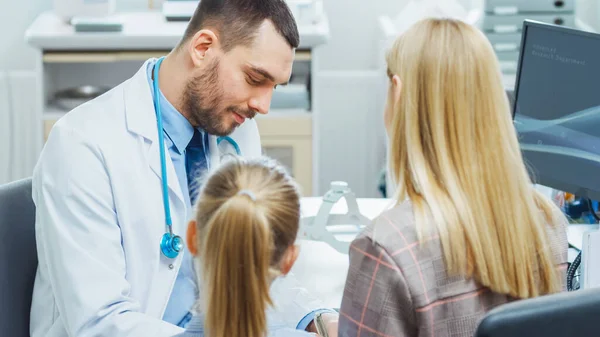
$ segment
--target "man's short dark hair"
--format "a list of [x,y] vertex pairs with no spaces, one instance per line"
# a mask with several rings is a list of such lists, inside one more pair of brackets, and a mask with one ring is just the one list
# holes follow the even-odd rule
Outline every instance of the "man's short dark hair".
[[266,19],[270,20],[276,29],[285,39],[291,48],[297,48],[299,44],[299,35],[296,22],[285,0],[201,0],[186,29],[182,42],[187,41],[200,30],[208,28],[214,29],[221,43],[223,50],[226,52],[239,45],[248,46],[253,42],[259,27]]

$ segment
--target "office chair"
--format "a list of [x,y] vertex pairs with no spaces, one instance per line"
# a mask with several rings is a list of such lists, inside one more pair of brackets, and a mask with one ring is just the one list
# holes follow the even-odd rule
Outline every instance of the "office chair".
[[560,337],[597,336],[600,328],[599,322],[600,314],[600,287],[570,292],[567,292],[512,302],[498,307],[488,312],[477,328],[475,337],[503,337],[508,336],[512,337],[529,336]]
[[0,186],[0,296],[1,300],[0,309],[0,336],[29,337],[29,323],[31,302],[34,282],[38,262],[35,238],[35,207],[31,195],[32,191],[31,178],[27,178]]

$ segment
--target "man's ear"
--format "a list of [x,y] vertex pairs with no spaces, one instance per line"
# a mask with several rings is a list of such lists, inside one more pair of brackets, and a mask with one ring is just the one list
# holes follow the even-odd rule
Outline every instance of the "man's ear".
[[393,98],[394,106],[400,99],[402,88],[402,82],[399,76],[397,75],[393,75],[391,79],[392,84],[391,89],[391,93]]
[[193,256],[196,256],[198,252],[197,242],[197,230],[196,221],[193,220],[189,222],[186,234],[186,242],[188,249]]
[[212,30],[208,29],[202,29],[192,36],[189,42],[189,49],[190,57],[195,67],[199,66],[209,53],[213,53],[220,49],[220,44],[219,40],[217,36]]
[[283,275],[287,275],[289,273],[297,259],[299,255],[300,250],[298,246],[294,245],[291,245],[286,251],[282,259],[280,269],[281,267],[281,272]]

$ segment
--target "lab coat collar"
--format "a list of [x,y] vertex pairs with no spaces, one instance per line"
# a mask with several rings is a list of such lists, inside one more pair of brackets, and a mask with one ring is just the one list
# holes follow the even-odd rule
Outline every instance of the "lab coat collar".
[[[158,131],[155,111],[151,92],[152,88],[148,82],[146,72],[149,62],[153,62],[154,58],[145,62],[138,71],[126,84],[124,90],[124,95],[125,115],[128,131],[141,136],[151,142],[151,144],[148,154],[149,165],[159,179],[162,179],[161,169],[160,154],[158,142]],[[176,173],[167,148],[165,147],[165,154],[168,184],[169,188],[177,197],[185,208],[183,195]]]
[[[163,123],[163,128],[167,135],[173,143],[177,152],[181,155],[183,155],[186,148],[190,142],[194,134],[194,128],[190,123],[169,101],[159,88],[160,106],[162,111]],[[152,89],[153,77],[153,73],[156,62],[151,61],[147,65],[147,79]],[[150,91],[153,100],[155,99],[153,90]]]
[[152,89],[147,80],[146,75],[146,70],[148,65],[153,59],[146,61],[134,76],[129,79],[125,87],[125,93],[124,97],[125,103],[126,120],[128,131],[142,136],[152,142],[158,141],[156,118],[151,91]]

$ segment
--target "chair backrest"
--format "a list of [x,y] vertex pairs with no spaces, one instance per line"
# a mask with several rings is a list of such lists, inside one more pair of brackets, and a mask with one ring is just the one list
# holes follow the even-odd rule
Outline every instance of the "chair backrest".
[[597,336],[600,328],[598,324],[600,317],[600,287],[571,292],[567,292],[530,299],[517,301],[502,305],[490,311],[479,324],[475,337],[533,336],[556,337],[589,336]]
[[32,199],[31,177],[0,186],[0,296],[1,300],[0,307],[0,326],[2,330],[0,334],[4,336],[21,337],[29,336],[29,320],[33,286],[38,262],[35,238],[35,206]]

